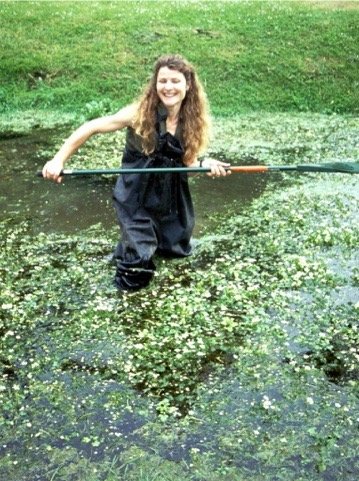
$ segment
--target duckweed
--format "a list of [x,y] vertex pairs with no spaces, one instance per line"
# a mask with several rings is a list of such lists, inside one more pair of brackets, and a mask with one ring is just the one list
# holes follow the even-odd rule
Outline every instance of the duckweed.
[[[201,480],[212,481],[335,480],[354,481],[358,476],[358,307],[358,230],[359,194],[357,177],[348,175],[310,174],[284,178],[279,190],[270,188],[244,209],[237,205],[216,219],[216,226],[202,236],[191,259],[170,261],[157,258],[157,275],[148,290],[118,296],[112,285],[113,268],[107,261],[117,237],[117,229],[105,230],[101,225],[70,235],[33,232],[31,218],[4,219],[0,226],[1,251],[0,264],[1,286],[0,315],[1,352],[0,359],[0,395],[1,415],[0,477],[9,481],[62,480]],[[335,139],[343,135],[339,121],[330,117],[328,123]],[[265,117],[261,132],[279,129],[277,121]],[[317,150],[313,144],[300,151],[294,160],[308,161],[307,152]],[[317,152],[335,152],[335,141],[323,142]],[[308,130],[292,130],[298,144],[308,138]],[[353,146],[352,137],[338,146],[338,156]],[[274,161],[284,153],[274,147],[267,160]],[[311,125],[314,133],[319,126],[316,118]],[[241,157],[241,147],[233,155]]]

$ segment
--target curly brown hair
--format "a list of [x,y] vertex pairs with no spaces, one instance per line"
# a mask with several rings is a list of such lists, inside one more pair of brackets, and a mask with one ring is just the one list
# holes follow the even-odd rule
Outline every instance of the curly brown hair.
[[198,78],[193,66],[185,59],[181,55],[162,55],[155,63],[153,74],[140,99],[137,114],[133,124],[136,133],[141,136],[143,150],[147,156],[154,151],[156,139],[156,120],[157,108],[160,102],[156,88],[158,72],[163,67],[179,71],[184,75],[189,88],[181,105],[180,118],[182,124],[184,155],[183,161],[185,165],[190,165],[196,158],[207,147],[208,143],[210,122],[207,98],[201,83]]

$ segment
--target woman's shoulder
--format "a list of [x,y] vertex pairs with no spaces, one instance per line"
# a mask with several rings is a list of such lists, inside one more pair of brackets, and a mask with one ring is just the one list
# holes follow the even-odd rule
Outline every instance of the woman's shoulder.
[[135,102],[125,106],[118,111],[113,116],[118,122],[124,126],[128,127],[132,127],[136,116],[138,111],[139,106],[137,102]]

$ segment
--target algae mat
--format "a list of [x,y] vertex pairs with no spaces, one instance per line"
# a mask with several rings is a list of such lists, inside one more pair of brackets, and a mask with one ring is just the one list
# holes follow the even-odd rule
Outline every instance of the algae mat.
[[[106,261],[118,231],[97,226],[71,235],[32,232],[31,218],[6,218],[1,224],[1,319],[1,478],[11,481],[58,480],[241,480],[354,480],[358,478],[358,311],[359,307],[358,232],[359,193],[357,176],[313,174],[282,177],[274,190],[270,185],[263,194],[244,207],[234,203],[201,238],[194,255],[189,259],[171,262],[159,261],[155,282],[144,292],[117,297],[112,289],[112,268]],[[358,119],[333,116],[279,116],[243,116],[226,125],[220,121],[212,151],[227,152],[231,158],[260,157],[266,162],[328,161],[334,157],[357,160]]]

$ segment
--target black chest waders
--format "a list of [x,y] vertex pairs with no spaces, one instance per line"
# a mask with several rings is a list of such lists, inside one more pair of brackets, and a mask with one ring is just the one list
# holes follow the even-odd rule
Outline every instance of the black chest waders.
[[[180,257],[190,255],[191,251],[190,241],[194,225],[193,206],[188,184],[187,173],[160,173],[158,174],[126,174],[119,176],[114,191],[114,202],[121,231],[121,238],[114,255],[117,265],[115,283],[118,288],[124,290],[136,290],[147,286],[154,275],[155,267],[153,260],[154,253],[170,257]],[[177,167],[183,167],[183,149],[177,137],[167,132],[165,122],[166,118],[163,114],[159,119],[158,126],[158,138],[156,150],[148,157],[133,147],[133,142],[127,141],[122,163],[122,168]],[[129,129],[129,134],[133,140],[134,132]]]

